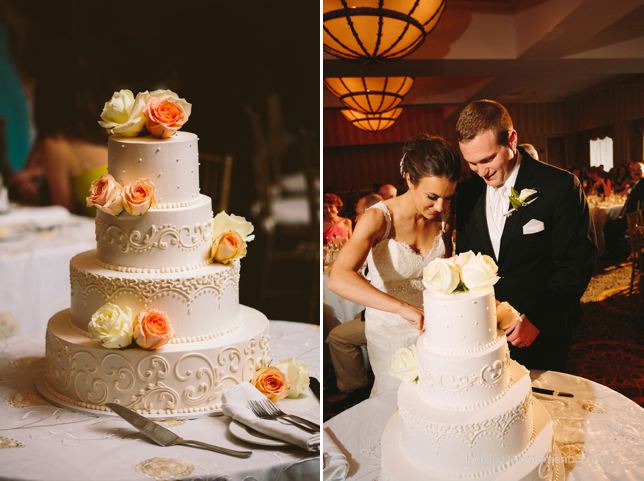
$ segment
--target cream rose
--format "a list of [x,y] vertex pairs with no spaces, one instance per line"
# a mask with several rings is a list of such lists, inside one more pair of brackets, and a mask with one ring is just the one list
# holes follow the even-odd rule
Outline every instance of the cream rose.
[[124,209],[131,215],[136,216],[140,215],[148,211],[154,204],[155,200],[154,196],[155,190],[154,184],[147,180],[143,179],[132,182],[124,187],[122,193],[122,197]]
[[175,93],[169,90],[155,90],[149,94],[149,99],[145,108],[146,126],[151,135],[161,138],[167,138],[171,136],[185,124],[189,117],[191,112],[191,104],[181,98]]
[[235,259],[243,258],[247,252],[247,243],[254,239],[253,230],[253,225],[243,217],[234,215],[229,215],[224,212],[220,212],[215,218],[213,222],[213,241],[210,256],[210,261],[226,264],[231,262]]
[[519,194],[518,200],[523,203],[531,197],[538,193],[538,191],[534,189],[525,188],[524,187]]
[[475,255],[471,250],[466,252],[461,253],[456,256],[452,257],[452,260],[454,263],[459,269],[460,271],[464,265],[468,263],[471,258],[475,256]]
[[270,400],[275,402],[284,398],[287,396],[289,388],[283,373],[275,367],[264,367],[257,370],[251,382],[258,390],[267,396]]
[[458,267],[449,259],[435,259],[428,264],[423,270],[423,283],[426,288],[432,291],[447,294],[452,293],[457,287],[460,281]]
[[114,93],[111,99],[105,103],[101,116],[102,120],[98,122],[100,126],[106,129],[110,135],[119,135],[127,137],[133,137],[139,134],[145,125],[146,119],[144,112],[149,96],[148,92],[138,93],[135,99],[131,90],[121,90]]
[[519,312],[512,306],[506,301],[500,303],[497,299],[496,304],[496,309],[497,325],[499,329],[505,330],[512,326],[514,323],[520,316]]
[[492,286],[500,279],[497,275],[498,268],[495,262],[489,256],[479,253],[474,256],[470,257],[466,264],[461,267],[461,278],[464,285],[470,290],[484,289]]
[[412,345],[406,348],[399,348],[394,354],[389,372],[390,375],[404,382],[417,382],[419,378],[416,355],[416,345]]
[[122,308],[117,305],[111,303],[107,303],[99,308],[92,316],[88,327],[88,331],[90,338],[101,343],[103,347],[110,349],[118,349],[128,347],[132,342],[133,324],[131,307]]
[[306,391],[309,386],[309,370],[307,366],[301,363],[299,363],[293,358],[289,358],[276,363],[275,365],[281,372],[285,374],[289,388],[287,397],[292,398],[296,398],[302,395]]
[[254,235],[251,235],[254,230],[254,226],[242,216],[238,216],[233,214],[229,215],[223,211],[216,215],[213,221],[213,234],[215,238],[226,232],[231,231],[237,232],[247,243],[254,239]]
[[85,199],[88,207],[94,206],[107,213],[114,216],[118,215],[123,209],[122,196],[122,186],[109,174],[107,174],[92,182],[90,187],[89,196]]
[[166,314],[160,311],[154,309],[150,309],[139,313],[134,322],[133,336],[136,343],[139,347],[148,350],[156,350],[172,339],[175,335],[174,331]]

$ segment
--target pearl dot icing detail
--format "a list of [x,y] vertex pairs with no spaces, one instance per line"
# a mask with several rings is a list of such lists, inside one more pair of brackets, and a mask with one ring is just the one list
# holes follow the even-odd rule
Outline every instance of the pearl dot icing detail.
[[161,151],[161,148],[156,148],[155,153],[157,153]]
[[177,163],[181,161],[180,160],[178,157],[176,160]]

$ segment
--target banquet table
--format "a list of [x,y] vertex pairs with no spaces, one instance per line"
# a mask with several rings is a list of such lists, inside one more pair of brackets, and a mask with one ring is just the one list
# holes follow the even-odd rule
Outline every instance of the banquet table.
[[592,222],[597,243],[598,251],[598,255],[605,254],[604,226],[609,219],[614,220],[618,218],[624,206],[625,198],[616,196],[605,199],[598,198],[594,196],[589,196],[588,200],[589,204],[590,217]]
[[44,337],[47,322],[52,315],[69,305],[70,297],[69,270],[69,260],[79,252],[96,248],[94,219],[72,215],[61,207],[25,207],[13,206],[9,213],[0,215],[0,332],[12,331],[19,335]]
[[[34,389],[34,379],[41,370],[44,351],[44,338],[17,336],[0,341],[0,480],[87,481],[192,480],[197,481],[287,481],[319,479],[319,455],[296,447],[266,447],[239,440],[229,431],[230,417],[213,415],[190,420],[174,419],[162,421],[164,425],[186,439],[195,439],[234,449],[249,449],[254,452],[249,459],[240,459],[203,450],[181,446],[161,447],[145,440],[124,420],[111,416],[96,416],[57,407],[47,403]],[[285,321],[270,321],[271,355],[274,362],[291,356],[308,366],[311,375],[319,378],[319,326]],[[298,414],[313,420],[319,419],[319,403],[310,391],[301,398],[281,400],[278,404],[284,411]]]
[[[574,393],[574,398],[535,394],[553,418],[555,441],[562,455],[566,472],[566,481],[632,481],[644,479],[644,410],[634,402],[607,387],[584,378],[553,371],[531,371],[534,386]],[[325,432],[345,455],[349,465],[348,481],[372,481],[377,478],[380,467],[380,440],[386,423],[396,409],[396,391],[390,391],[379,396],[368,399],[334,417],[324,424]]]

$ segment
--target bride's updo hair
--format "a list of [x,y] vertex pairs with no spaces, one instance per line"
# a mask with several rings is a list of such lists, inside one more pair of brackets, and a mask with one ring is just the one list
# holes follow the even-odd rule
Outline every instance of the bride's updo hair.
[[415,187],[423,177],[445,177],[452,181],[458,181],[460,177],[460,168],[461,164],[460,157],[457,151],[447,142],[443,138],[426,134],[421,134],[406,141],[403,147],[403,156],[400,163],[400,171],[403,179],[407,173],[411,182]]

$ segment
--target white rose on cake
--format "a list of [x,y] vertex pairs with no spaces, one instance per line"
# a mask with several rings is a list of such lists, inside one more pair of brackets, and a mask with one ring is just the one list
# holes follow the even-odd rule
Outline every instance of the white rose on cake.
[[497,275],[498,269],[497,265],[491,257],[479,253],[474,256],[469,256],[466,263],[461,268],[461,279],[463,283],[468,290],[475,290],[488,288],[493,286],[499,279]]
[[423,285],[429,290],[445,294],[450,294],[457,288],[460,282],[459,270],[456,264],[450,259],[435,259],[426,266],[423,270]]
[[127,347],[132,343],[133,335],[133,318],[131,308],[127,307],[123,309],[116,305],[111,303],[107,303],[99,308],[92,316],[88,327],[88,331],[90,338],[101,343],[103,347],[110,349],[118,349]]
[[274,365],[285,375],[289,388],[287,396],[289,398],[296,398],[304,394],[309,385],[309,370],[307,366],[301,363],[298,363],[294,358],[290,358],[281,361]]
[[130,90],[121,90],[114,93],[111,99],[105,103],[101,116],[102,120],[98,122],[100,126],[106,129],[110,135],[114,134],[129,137],[137,136],[143,129],[145,125],[146,119],[144,112],[149,96],[146,92],[137,94],[136,99]]
[[416,355],[416,345],[412,345],[406,348],[399,348],[394,354],[389,372],[390,375],[402,381],[411,383],[418,382],[419,378]]

